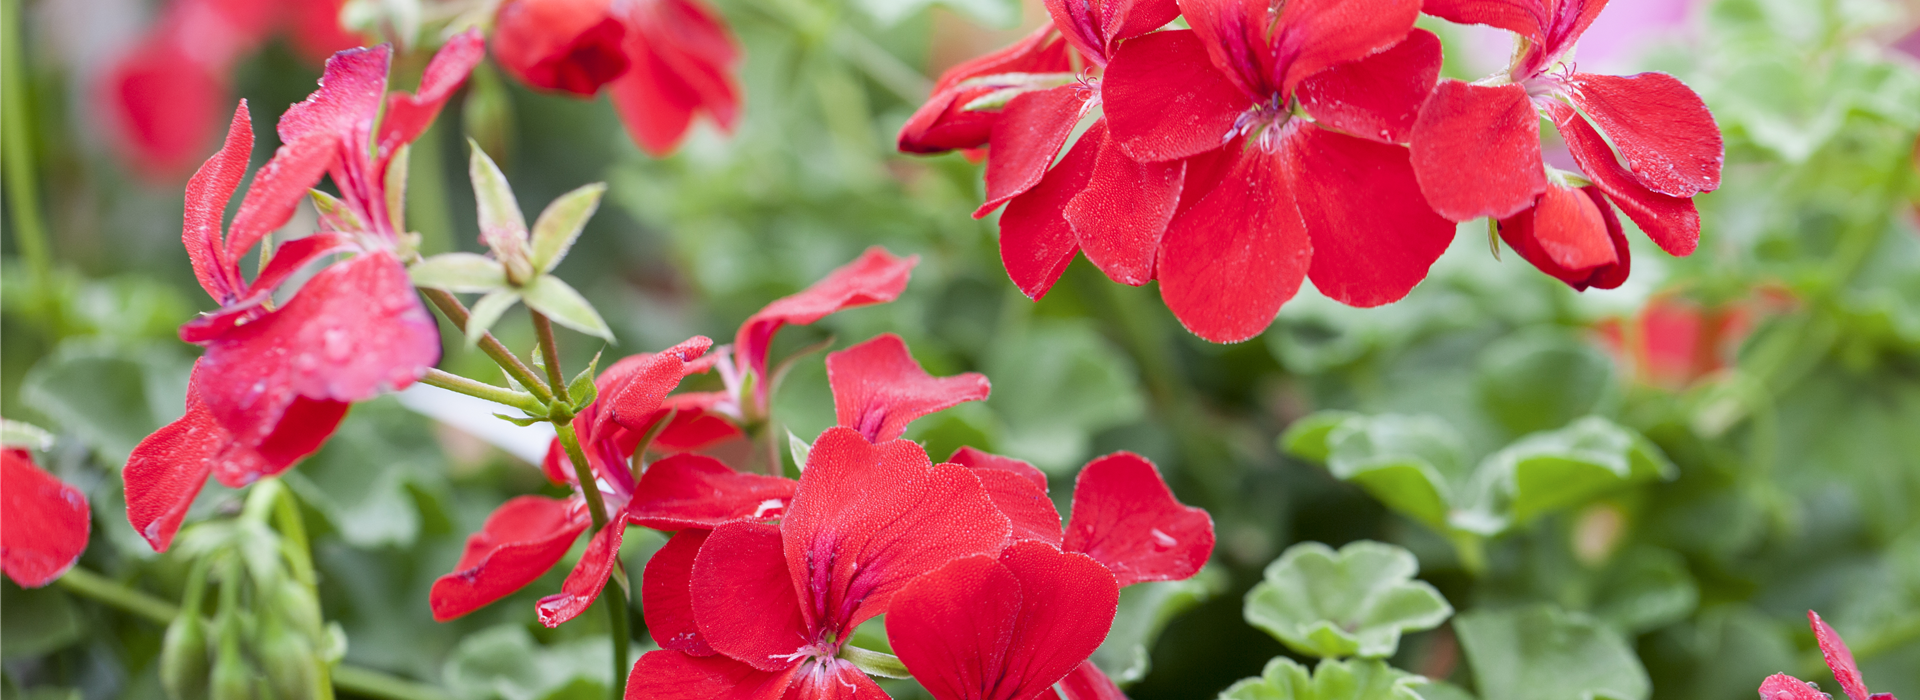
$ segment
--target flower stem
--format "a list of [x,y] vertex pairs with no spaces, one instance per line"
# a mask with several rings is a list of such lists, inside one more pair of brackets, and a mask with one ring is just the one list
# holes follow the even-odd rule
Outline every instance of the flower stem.
[[[256,488],[275,486],[274,515],[275,523],[288,550],[288,557],[294,581],[307,589],[315,603],[314,615],[318,618],[322,612],[316,608],[320,594],[311,555],[311,549],[298,501],[293,491],[276,478],[270,478],[258,484]],[[315,700],[333,700],[332,664],[319,663],[314,665],[317,671]]]
[[430,368],[420,380],[421,383],[517,408],[534,415],[544,415],[548,409],[531,394],[489,384],[443,371],[436,368]]
[[[601,599],[605,601],[610,620],[613,646],[612,652],[613,674],[611,685],[611,692],[614,700],[624,700],[626,680],[631,671],[628,661],[630,640],[628,591],[627,587],[616,584],[608,586],[602,593]],[[624,527],[624,522],[614,525]]]
[[[180,612],[179,608],[167,601],[128,587],[89,570],[77,567],[66,572],[56,583],[70,592],[146,619],[158,625],[168,625]],[[400,678],[378,671],[341,663],[332,668],[333,687],[350,694],[385,700],[452,700],[450,695],[438,688]]]
[[571,400],[568,394],[568,387],[560,365],[556,341],[551,322],[542,312],[528,309],[536,332],[549,381],[555,398],[571,406]]
[[13,235],[20,254],[25,259],[34,283],[44,297],[50,285],[51,258],[40,207],[31,133],[32,101],[20,41],[22,34],[19,27],[21,16],[19,0],[0,0],[0,24],[4,24],[4,56],[0,58],[0,120],[0,140],[4,141],[4,170],[6,184],[7,204],[12,210]]
[[[610,523],[605,510],[602,496],[570,421],[555,421],[556,433],[574,467],[575,475],[587,504],[596,532],[606,527],[626,527],[625,519]],[[611,683],[614,700],[624,700],[629,638],[626,591],[622,586],[610,586],[618,591],[603,590],[601,598],[606,601],[612,629],[614,674]]]
[[[482,334],[478,346],[516,381],[520,382],[535,398],[544,403],[552,400],[553,395],[546,383],[512,352],[490,333]],[[420,292],[460,330],[464,332],[469,316],[468,310],[452,293],[441,290],[421,288]]]

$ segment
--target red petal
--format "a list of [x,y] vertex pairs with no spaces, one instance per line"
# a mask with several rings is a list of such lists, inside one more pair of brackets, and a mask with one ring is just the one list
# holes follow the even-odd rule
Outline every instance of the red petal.
[[1095,151],[1100,140],[1090,131],[1069,149],[1065,157],[1034,187],[1009,201],[1000,218],[1000,252],[1003,265],[1018,288],[1030,298],[1036,300],[1044,297],[1068,267],[1079,248],[1077,239],[1064,214],[1064,209],[1078,192],[1090,181],[1096,161]]
[[130,524],[156,551],[165,552],[179,528],[192,502],[204,485],[220,446],[231,442],[231,438],[190,391],[186,415],[145,438],[136,446],[122,472]]
[[1624,77],[1576,73],[1571,77],[1569,98],[1617,148],[1636,178],[1651,191],[1677,197],[1687,197],[1718,188],[1724,155],[1723,139],[1706,106],[1692,90],[1672,76],[1662,73],[1646,73]]
[[1442,61],[1440,40],[1424,29],[1415,29],[1400,43],[1373,56],[1339,65],[1309,77],[1301,83],[1298,96],[1303,107],[1323,127],[1383,143],[1407,143],[1423,103],[1433,91]]
[[645,653],[636,663],[628,679],[625,692],[625,700],[775,700],[782,697],[790,681],[791,670],[782,668],[780,672],[763,671],[723,656],[693,656],[678,651],[662,650]]
[[1822,692],[1816,687],[1806,682],[1785,674],[1776,674],[1765,679],[1758,690],[1762,700],[1831,700],[1830,696]]
[[1196,573],[1209,559],[1215,540],[1211,518],[1203,509],[1182,505],[1171,492],[1152,463],[1133,453],[1119,452],[1090,462],[1077,476],[1073,508],[1064,543],[1066,551],[1085,553],[1111,570],[1122,586],[1147,581],[1186,579]]
[[515,0],[501,5],[494,18],[494,30],[491,43],[492,55],[503,69],[531,86],[551,90],[558,90],[584,97],[594,95],[600,87],[618,77],[628,69],[629,61],[623,50],[624,24],[609,14],[611,3],[607,0]]
[[1422,196],[1405,147],[1382,144],[1309,127],[1304,129],[1296,152],[1299,212],[1311,236],[1313,253],[1308,273],[1319,292],[1348,305],[1367,307],[1398,301],[1425,278],[1429,269],[1455,237],[1456,225],[1435,214]]
[[[1165,303],[1187,329],[1204,339],[1220,343],[1240,342],[1258,334],[1270,324],[1281,305],[1295,294],[1309,266],[1312,246],[1296,203],[1296,186],[1284,173],[1286,156],[1252,144],[1242,148],[1226,177],[1171,223],[1158,264],[1161,292]],[[1301,138],[1298,132],[1280,137],[1290,143]],[[1282,143],[1281,149],[1298,147]]]
[[1048,481],[1046,475],[1031,464],[1022,460],[988,453],[969,446],[958,448],[946,461],[970,468],[978,474],[984,471],[998,471],[1009,472],[1032,484],[1043,493],[1048,489]]
[[576,565],[563,582],[562,592],[541,598],[535,606],[541,624],[551,628],[556,627],[588,609],[606,585],[617,560],[627,523],[623,520],[613,520],[594,534]]
[[[704,336],[696,336],[661,353],[625,358],[608,371],[622,370],[618,379],[605,387],[606,407],[598,423],[603,424],[610,420],[630,430],[643,432],[651,428],[667,395],[677,387],[686,374],[686,362],[703,355],[711,345],[711,340]],[[602,429],[602,425],[595,425],[596,432]]]
[[1039,183],[1086,111],[1093,92],[1076,83],[1050,89],[1022,93],[1007,103],[992,128],[985,175],[986,200],[974,213],[975,218],[982,218],[1006,201],[1032,188]]
[[777,519],[783,515],[793,496],[797,482],[779,477],[738,472],[710,456],[678,453],[647,466],[636,487],[634,498],[628,507],[628,521],[639,526],[668,531],[690,528],[711,528],[728,522]]
[[995,85],[990,77],[1013,74],[1060,73],[1072,70],[1066,51],[1066,43],[1055,34],[1052,26],[1041,26],[1021,40],[1001,50],[966,61],[944,72],[934,87],[932,96],[904,124],[897,138],[898,150],[911,153],[937,153],[949,150],[980,147],[986,144],[993,125],[1001,114],[1000,110],[964,110],[968,103],[1005,85]]
[[733,399],[724,392],[695,392],[669,396],[662,409],[675,411],[672,421],[655,438],[654,445],[664,452],[699,450],[744,435],[743,431],[729,418],[714,409],[719,404]]
[[701,634],[712,649],[764,671],[779,671],[795,665],[794,653],[822,637],[808,625],[782,550],[781,528],[758,523],[730,523],[715,529],[696,555],[691,581],[692,608]]
[[226,257],[222,236],[222,222],[229,199],[244,176],[251,154],[253,139],[247,103],[243,100],[236,109],[222,148],[206,161],[189,181],[186,188],[182,238],[197,279],[205,291],[216,300],[225,303],[239,296],[243,287],[236,265]]
[[380,124],[379,145],[382,159],[388,158],[400,145],[414,141],[431,125],[444,104],[463,83],[476,65],[486,56],[485,40],[478,29],[471,29],[447,40],[430,61],[423,73],[418,89],[415,93],[396,92],[387,96],[387,107]]
[[288,37],[301,57],[314,64],[318,64],[337,51],[360,46],[364,40],[360,36],[342,28],[339,19],[340,12],[345,0],[316,0],[308,2],[291,3],[285,10],[290,13]]
[[1546,34],[1545,25],[1549,20],[1548,0],[1424,0],[1422,12],[1460,24],[1482,24],[1512,31],[1537,44],[1543,42]]
[[1292,0],[1284,4],[1273,30],[1273,62],[1267,73],[1277,79],[1280,96],[1294,95],[1295,87],[1304,79],[1330,67],[1369,56],[1400,43],[1407,37],[1420,13],[1421,0],[1379,0],[1362,5],[1344,0]]
[[1061,700],[1126,700],[1126,696],[1108,676],[1090,660],[1082,663],[1056,685]]
[[1552,184],[1535,207],[1499,222],[1499,235],[1516,253],[1539,269],[1579,290],[1595,286],[1610,288],[1605,282],[1613,282],[1613,286],[1624,280],[1628,261],[1623,234],[1619,234],[1617,221],[1603,199],[1596,199],[1598,192],[1580,191]]
[[1063,0],[1047,0],[1045,6],[1054,23],[1088,61],[1099,67],[1105,65],[1120,42],[1163,27],[1179,15],[1179,7],[1175,0],[1111,0],[1103,2],[1070,2]]
[[298,205],[306,199],[310,190],[336,161],[338,134],[309,133],[299,140],[282,144],[271,160],[256,173],[233,219],[225,246],[226,260],[238,262],[262,237],[288,223]]
[[434,618],[442,622],[463,616],[512,593],[538,578],[553,567],[565,554],[579,534],[589,526],[590,520],[579,502],[535,496],[521,496],[509,500],[490,515],[482,529],[468,538],[465,550],[454,571],[437,579],[431,588],[430,597]]
[[157,34],[142,41],[140,45],[121,57],[100,80],[99,99],[115,132],[115,143],[140,175],[172,185],[206,151],[230,100],[226,68],[199,61],[178,37]]
[[901,437],[909,423],[918,418],[969,401],[985,400],[991,390],[986,376],[972,372],[937,378],[927,373],[912,356],[899,336],[887,333],[840,351],[829,353],[826,358],[826,371],[834,398],[838,424],[857,430],[869,441],[882,442]]
[[319,88],[305,100],[289,107],[279,120],[277,130],[283,144],[294,144],[311,134],[326,134],[338,138],[357,137],[363,144],[369,139],[385,93],[392,48],[383,44],[369,48],[356,48],[338,52],[328,60]]
[[1453,80],[1441,81],[1419,114],[1410,145],[1414,169],[1426,198],[1436,212],[1457,222],[1486,216],[1507,218],[1531,206],[1548,186],[1540,148],[1539,117],[1525,89],[1521,85],[1479,86]]
[[784,697],[794,700],[890,700],[889,696],[870,678],[849,662],[836,658],[819,660],[820,666],[811,668],[805,665],[796,666],[789,675],[790,683]]
[[697,554],[711,532],[703,529],[687,529],[676,533],[647,561],[641,583],[643,611],[649,634],[660,647],[699,656],[709,656],[715,653],[700,634],[693,611],[691,580]]
[[896,257],[883,248],[876,246],[866,250],[859,258],[833,271],[801,292],[772,302],[744,322],[737,333],[733,350],[756,376],[762,379],[755,387],[764,401],[767,355],[773,335],[787,323],[806,325],[842,309],[893,301],[904,289],[919,256]]
[[[631,64],[625,76],[614,83],[614,100],[635,140],[652,155],[663,156],[676,146],[693,112],[702,111],[710,115],[723,131],[731,131],[737,117],[740,90],[731,74],[740,54],[726,25],[712,9],[695,0],[661,0],[657,2],[628,3],[626,51]],[[663,110],[659,119],[649,115],[653,110]]]
[[1254,102],[1210,62],[1204,43],[1191,29],[1158,32],[1125,42],[1109,66],[1102,80],[1102,98],[1109,129],[1123,151],[1140,162],[1158,162],[1185,158],[1219,148],[1230,137],[1236,118]]
[[631,139],[651,157],[662,158],[672,153],[690,126],[695,111],[699,105],[697,96],[672,74],[671,69],[651,51],[641,47],[631,57],[629,69],[618,79],[611,83],[610,93],[611,99]]
[[919,445],[901,439],[873,446],[849,428],[829,428],[813,445],[799,487],[781,529],[792,580],[806,592],[808,618],[814,628],[842,640],[858,624],[884,611],[893,593],[910,580],[957,557],[998,551],[1010,532],[1008,520],[994,505],[977,478],[964,467],[948,464],[932,465]]
[[1850,650],[1840,635],[1815,612],[1809,610],[1808,617],[1826,663],[1845,692],[1851,700],[1867,700],[1869,692],[1861,677],[1860,672]]
[[1688,256],[1697,248],[1699,236],[1699,215],[1691,199],[1667,196],[1649,190],[1622,165],[1604,139],[1570,107],[1555,101],[1551,106],[1554,119],[1575,160],[1593,183],[1664,251],[1675,256]]
[[1010,521],[1012,539],[1041,541],[1058,546],[1062,539],[1061,518],[1048,493],[1046,475],[1024,461],[982,452],[970,447],[962,447],[947,461],[970,468],[981,482],[994,504]]
[[1103,120],[1081,138],[1098,138],[1099,150],[1089,182],[1072,199],[1063,212],[1087,258],[1113,280],[1137,287],[1152,279],[1157,250],[1179,202],[1186,169],[1185,160],[1155,163],[1134,162],[1111,138]]
[[20,586],[31,588],[46,585],[66,572],[86,549],[90,531],[90,518],[87,500],[83,493],[36,466],[29,451],[0,448],[0,518],[0,571]]
[[1084,555],[1063,553],[1049,545],[1023,541],[1010,546],[997,561],[981,555],[958,559],[913,582],[899,594],[887,620],[889,639],[899,657],[936,698],[1029,698],[1039,695],[1082,663],[1106,637],[1117,608],[1118,588],[1104,568]]
[[387,251],[373,251],[330,266],[308,281],[286,306],[208,342],[199,366],[205,369],[200,392],[217,419],[241,441],[264,445],[295,408],[295,400],[347,402],[369,399],[384,391],[406,388],[439,359],[439,328],[416,297],[403,266]]

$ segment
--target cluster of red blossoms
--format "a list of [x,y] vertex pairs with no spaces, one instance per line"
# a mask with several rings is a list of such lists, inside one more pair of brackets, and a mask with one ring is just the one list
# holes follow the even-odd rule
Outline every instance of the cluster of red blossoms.
[[[1191,332],[1214,342],[1240,342],[1262,331],[1306,278],[1328,297],[1359,307],[1398,301],[1419,282],[1454,237],[1456,223],[1491,216],[1506,244],[1535,266],[1578,289],[1616,287],[1628,277],[1628,252],[1616,206],[1668,253],[1687,256],[1697,244],[1699,221],[1690,197],[1718,186],[1723,153],[1720,133],[1698,95],[1665,73],[1618,77],[1578,73],[1571,62],[1572,47],[1605,5],[1605,0],[1203,0],[1048,0],[1051,22],[1024,40],[949,70],[899,135],[900,150],[921,153],[987,148],[986,199],[976,217],[1001,207],[1001,256],[1010,276],[1029,297],[1044,296],[1078,251],[1114,281],[1136,286],[1158,279],[1165,303]],[[1473,83],[1439,79],[1441,42],[1412,25],[1422,11],[1449,21],[1496,26],[1518,35],[1518,49],[1507,71]],[[1552,119],[1583,173],[1562,172],[1543,162],[1540,119]],[[1164,28],[1181,15],[1192,29]]]
[[[598,400],[573,418],[611,524],[595,535],[557,593],[536,605],[541,622],[553,627],[583,612],[608,583],[628,524],[675,533],[645,567],[640,591],[649,632],[661,648],[637,661],[627,685],[628,698],[887,697],[851,660],[847,644],[858,625],[885,612],[888,638],[900,660],[937,698],[1032,697],[1056,687],[1068,699],[1120,697],[1117,688],[1087,660],[1111,627],[1122,585],[1192,576],[1210,556],[1214,533],[1207,513],[1177,503],[1151,462],[1121,452],[1093,461],[1078,476],[1072,520],[1063,528],[1043,474],[1025,462],[965,448],[936,465],[918,444],[899,439],[912,420],[960,403],[987,398],[990,386],[980,374],[932,377],[911,357],[903,340],[889,333],[826,356],[838,422],[807,448],[799,480],[736,471],[715,457],[765,415],[769,381],[768,346],[782,325],[810,323],[841,309],[893,300],[903,290],[916,261],[875,248],[796,295],[772,303],[743,323],[733,344],[710,351],[711,341],[700,336],[662,352],[627,357],[596,378]],[[578,491],[568,499],[522,496],[503,505],[470,540],[456,570],[435,582],[430,601],[438,620],[461,616],[521,588],[555,566],[591,522],[588,499]],[[580,487],[557,442],[544,465],[553,482]],[[684,377],[712,371],[721,375],[723,391],[674,393]]]
[[[451,39],[428,64],[417,93],[387,92],[390,51],[386,46],[342,51],[329,60],[318,91],[287,110],[277,125],[282,146],[255,175],[223,237],[222,217],[246,170],[254,139],[245,102],[236,112],[223,147],[199,169],[187,185],[183,240],[199,283],[221,307],[181,326],[181,339],[206,348],[193,368],[184,416],[147,437],[134,450],[123,472],[130,524],[157,550],[165,550],[208,475],[235,488],[284,471],[329,438],[351,403],[409,386],[440,359],[440,329],[417,297],[402,261],[415,255],[404,221],[404,151],[427,127],[484,53],[480,35],[470,32]],[[311,235],[261,247],[265,264],[250,282],[241,273],[242,258],[284,223],[323,176],[332,179],[339,197],[314,192],[322,229]],[[324,265],[284,301],[275,294],[301,270]]]

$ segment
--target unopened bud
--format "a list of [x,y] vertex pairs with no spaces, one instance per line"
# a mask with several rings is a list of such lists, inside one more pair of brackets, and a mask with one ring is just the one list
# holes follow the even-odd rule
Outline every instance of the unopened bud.
[[316,697],[319,679],[318,666],[319,662],[310,638],[287,627],[284,623],[270,618],[263,626],[262,635],[255,649],[277,700],[312,700]]
[[222,641],[220,653],[213,667],[210,688],[210,700],[256,700],[255,671],[241,654],[237,640],[227,639]]
[[210,676],[210,652],[204,623],[197,614],[181,614],[166,629],[160,657],[160,675],[163,687],[169,696],[175,700],[204,700],[208,695]]
[[324,624],[317,600],[309,588],[303,584],[289,579],[277,588],[272,608],[268,613],[284,621],[292,632],[302,635],[310,641],[317,641],[324,635]]

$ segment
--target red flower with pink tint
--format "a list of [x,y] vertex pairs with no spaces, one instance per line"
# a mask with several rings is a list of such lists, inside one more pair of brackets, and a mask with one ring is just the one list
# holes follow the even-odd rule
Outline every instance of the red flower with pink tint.
[[90,514],[85,494],[34,465],[31,454],[24,449],[0,448],[0,571],[20,586],[30,588],[43,586],[58,578],[72,567],[86,548],[90,531]]
[[741,91],[733,75],[740,52],[725,22],[714,9],[699,0],[507,0],[496,13],[493,53],[504,69],[530,86],[589,98],[607,86],[631,138],[655,158],[670,154],[682,139],[695,116],[704,114],[729,133],[737,122]]
[[1007,700],[1038,697],[1080,700],[1124,698],[1116,686],[1087,659],[1105,638],[1115,613],[1119,589],[1137,582],[1189,578],[1205,564],[1214,543],[1211,518],[1202,510],[1178,504],[1151,463],[1132,453],[1119,452],[1088,463],[1077,479],[1072,517],[1062,538],[1058,515],[1044,491],[1045,477],[1025,463],[963,447],[950,461],[971,467],[1013,525],[1013,543],[998,555],[960,558],[908,585],[895,600],[887,621],[890,644],[915,677],[939,700]]
[[[472,32],[453,38],[429,63],[418,94],[386,93],[389,48],[352,49],[330,59],[319,91],[287,110],[278,127],[283,145],[256,175],[223,237],[222,216],[243,175],[254,139],[244,101],[236,112],[223,148],[203,165],[187,185],[183,238],[196,278],[221,307],[181,326],[181,339],[206,347],[191,376],[186,415],[141,441],[124,470],[130,523],[158,550],[165,549],[208,474],[235,488],[281,472],[321,446],[352,403],[408,386],[439,359],[439,328],[415,294],[400,258],[408,255],[397,190],[389,190],[388,165],[400,148],[420,135],[481,56],[480,36]],[[249,282],[241,272],[241,259],[271,232],[288,221],[300,199],[329,172],[342,197],[322,207],[322,232],[280,244],[261,273]],[[324,266],[281,307],[273,307],[273,296],[293,275],[317,261],[343,253],[352,257]]]
[[[1687,256],[1698,246],[1699,221],[1691,197],[1718,187],[1724,152],[1721,135],[1704,103],[1692,90],[1668,74],[1653,72],[1621,77],[1576,72],[1568,57],[1578,39],[1605,6],[1605,0],[1426,0],[1424,11],[1451,21],[1494,26],[1520,35],[1523,47],[1506,74],[1477,83],[1443,80],[1420,111],[1410,143],[1421,188],[1438,214],[1459,222],[1485,216],[1498,219],[1500,237],[1532,264],[1577,289],[1617,287],[1629,274],[1628,248],[1614,209],[1619,208],[1670,255]],[[1553,120],[1585,178],[1577,178],[1543,165],[1538,121],[1543,117]]]
[[649,631],[664,649],[641,657],[628,680],[627,699],[796,697],[877,699],[887,697],[875,683],[838,654],[857,625],[883,612],[911,581],[956,559],[978,555],[996,556],[1006,543],[1010,527],[973,474],[957,464],[933,465],[919,446],[901,439],[873,445],[849,428],[836,427],[824,432],[813,445],[791,506],[780,524],[734,523],[720,526],[706,536],[679,534],[649,562],[643,594]]
[[1163,241],[1133,248],[1139,256],[1151,255],[1165,303],[1190,331],[1213,342],[1238,342],[1261,332],[1306,277],[1328,297],[1359,307],[1395,302],[1418,284],[1453,237],[1454,226],[1431,212],[1420,192],[1404,146],[1419,105],[1431,89],[1440,65],[1439,41],[1426,31],[1411,29],[1419,10],[1416,0],[1295,0],[1271,15],[1268,3],[1233,0],[1186,0],[1181,6],[1192,30],[1160,32],[1125,43],[1109,66],[1104,88],[1110,132],[1122,151],[1146,164],[1186,160],[1186,180]]
[[359,37],[340,29],[338,17],[343,0],[177,0],[167,5],[156,24],[109,68],[98,92],[118,146],[137,173],[160,180],[180,176],[216,133],[224,106],[230,99],[230,76],[239,61],[256,50],[276,31],[284,30],[302,55],[317,63],[336,51],[360,45]]
[[[1810,610],[1808,616],[1826,663],[1849,700],[1897,700],[1891,693],[1870,694],[1863,680],[1851,652],[1840,635],[1816,613]],[[1821,691],[1813,684],[1783,673],[1771,676],[1764,680],[1758,691],[1763,700],[1830,700],[1831,696]]]
[[1727,367],[1741,342],[1753,330],[1758,318],[1787,308],[1794,304],[1791,296],[1779,289],[1765,289],[1749,298],[1721,304],[1706,304],[1672,294],[1655,295],[1633,317],[1607,319],[1596,325],[1601,338],[1622,366],[1631,367],[1639,380],[1647,384],[1678,390]]
[[1011,278],[1030,298],[1042,298],[1080,250],[1111,279],[1138,286],[1153,278],[1155,251],[1180,198],[1185,164],[1138,162],[1110,139],[1107,119],[1097,119],[1057,164],[1049,168],[1085,115],[1102,106],[1102,76],[1122,42],[1160,28],[1180,13],[1172,0],[1108,0],[1090,3],[1049,0],[1046,4],[1052,23],[1007,49],[957,66],[942,76],[931,99],[904,125],[898,141],[901,151],[925,153],[987,145],[987,201],[974,213],[977,219],[1006,204],[1000,223],[1002,260]]
[[933,378],[910,355],[903,340],[890,332],[843,350],[828,354],[826,361],[827,376],[834,396],[838,424],[855,430],[871,442],[883,442],[900,437],[910,422],[920,417],[966,402],[986,399],[991,388],[987,378],[977,373],[966,373],[950,377]]
[[[594,535],[577,565],[563,583],[562,592],[542,598],[536,606],[543,625],[557,626],[590,607],[613,571],[625,529],[628,524],[664,530],[706,530],[728,522],[765,520],[782,516],[795,488],[793,480],[737,472],[709,456],[677,454],[648,465],[637,474],[627,466],[640,440],[664,418],[666,398],[712,341],[697,337],[663,352],[626,358],[596,379],[600,394],[574,421],[603,500],[609,524]],[[592,522],[589,504],[562,455],[550,455],[545,469],[554,482],[573,485],[577,492],[566,500],[527,495],[507,501],[469,541],[455,571],[436,580],[429,597],[436,621],[457,618],[515,592],[551,569]]]

